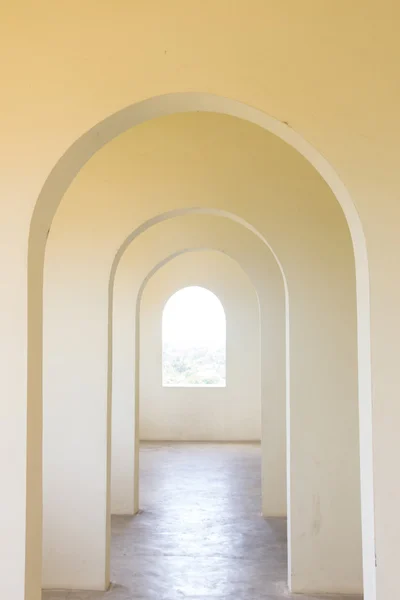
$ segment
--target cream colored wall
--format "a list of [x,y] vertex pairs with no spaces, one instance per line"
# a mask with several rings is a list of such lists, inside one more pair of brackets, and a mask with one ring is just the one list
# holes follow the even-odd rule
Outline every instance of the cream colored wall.
[[218,214],[193,213],[173,217],[151,226],[128,245],[119,262],[115,275],[113,302],[113,341],[112,446],[112,487],[111,510],[117,514],[133,514],[139,509],[138,447],[135,443],[135,394],[137,408],[139,403],[139,394],[134,374],[138,369],[139,354],[135,350],[135,333],[137,344],[139,339],[136,321],[139,314],[139,300],[148,280],[166,261],[187,250],[201,250],[213,248],[234,259],[247,274],[256,288],[260,304],[261,318],[261,345],[262,361],[261,384],[263,390],[262,403],[262,503],[264,516],[286,515],[286,466],[285,400],[286,392],[285,369],[285,308],[284,285],[281,272],[271,251],[258,237],[240,224]]
[[[40,277],[41,249],[63,186],[67,186],[75,170],[66,159],[62,173],[55,171],[46,191],[37,222],[38,236],[31,240],[32,277],[30,289],[31,340],[29,376],[29,413],[27,409],[27,262],[29,221],[42,185],[64,151],[88,129],[121,108],[162,93],[201,90],[244,102],[288,124],[288,137],[296,131],[325,157],[344,183],[342,202],[348,189],[359,212],[366,238],[371,276],[371,326],[373,363],[369,361],[368,263],[359,260],[361,340],[361,429],[365,533],[367,600],[375,598],[373,516],[376,522],[377,588],[378,600],[394,597],[397,589],[396,548],[400,530],[398,511],[400,487],[393,479],[391,456],[397,447],[400,418],[398,368],[400,330],[398,266],[399,245],[398,110],[400,91],[398,71],[400,48],[397,32],[400,6],[392,1],[348,3],[342,0],[328,5],[310,0],[301,3],[254,0],[232,6],[225,3],[203,3],[189,7],[181,0],[166,4],[154,1],[140,7],[119,2],[110,4],[68,2],[60,16],[59,5],[45,0],[33,9],[23,0],[17,0],[2,10],[0,38],[2,42],[1,146],[2,161],[0,239],[6,260],[1,263],[2,294],[1,301],[2,379],[5,392],[2,400],[1,469],[6,485],[2,496],[1,529],[4,533],[0,556],[5,575],[1,583],[3,596],[16,600],[24,597],[25,571],[29,598],[39,599],[40,491]],[[372,494],[371,457],[372,417],[373,427],[375,514]],[[370,403],[369,370],[373,376],[373,412]],[[89,145],[94,152],[103,138],[91,137]],[[72,153],[79,165],[85,158],[76,147]],[[356,236],[356,256],[362,249],[362,236]],[[353,234],[361,231],[353,221]]]
[[[106,381],[98,377],[107,363],[107,282],[112,260],[122,240],[152,216],[177,208],[207,207],[227,211],[257,227],[275,250],[286,273],[290,305],[291,398],[289,439],[290,477],[289,543],[291,587],[298,591],[360,591],[359,510],[355,304],[354,271],[351,242],[342,211],[328,187],[305,160],[284,143],[255,126],[236,119],[212,114],[175,115],[147,123],[111,142],[93,157],[71,185],[55,218],[48,242],[47,292],[46,309],[50,334],[46,350],[58,364],[64,361],[65,370],[46,371],[48,398],[56,398],[74,415],[78,409],[83,421],[83,401],[89,403],[88,420],[93,441],[92,460],[105,459],[109,451],[106,432],[109,412]],[[94,569],[90,579],[83,581],[72,575],[78,566],[71,567],[71,585],[89,586],[103,585],[107,551],[105,530],[108,501],[107,488],[108,470],[97,470],[99,480],[88,489],[85,503],[98,502],[96,556],[83,546],[81,550]],[[59,347],[59,334],[67,326],[85,342]],[[79,475],[66,468],[65,485],[77,486],[81,477],[89,478],[90,460],[84,470]],[[87,441],[73,440],[74,448],[82,452]],[[50,283],[53,271],[57,282],[62,278],[63,285]],[[342,542],[344,534],[349,541],[344,554]],[[86,340],[92,340],[95,351],[90,352]],[[91,416],[96,405],[98,426]],[[76,520],[72,529],[84,533]],[[344,491],[339,498],[336,493],[338,486]],[[64,502],[59,488],[57,502]],[[66,457],[72,448],[64,447]],[[303,486],[306,473],[309,486]],[[75,553],[72,562],[81,560]]]
[[[140,353],[140,438],[144,440],[204,441],[256,441],[261,439],[260,352],[260,320],[258,300],[254,287],[237,263],[222,253],[206,251],[182,254],[161,268],[147,283],[141,300],[140,319],[141,348]],[[162,314],[165,304],[172,294],[184,287],[195,285],[204,287],[214,293],[220,299],[225,311],[227,326],[226,367],[226,387],[190,388],[162,387]]]

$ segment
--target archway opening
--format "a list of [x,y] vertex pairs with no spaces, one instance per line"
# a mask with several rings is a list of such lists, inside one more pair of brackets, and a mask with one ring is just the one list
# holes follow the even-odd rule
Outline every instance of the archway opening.
[[214,293],[200,286],[189,286],[174,293],[168,300],[164,308],[162,318],[162,383],[164,387],[201,387],[205,386],[226,387],[226,319],[223,305]]
[[[124,526],[124,536],[137,539],[136,531],[141,531],[141,548],[132,546],[137,555],[157,542],[157,531],[163,531],[168,541],[169,553],[187,557],[187,570],[192,562],[196,570],[201,555],[207,554],[203,572],[198,571],[205,591],[223,589],[225,585],[221,580],[221,572],[217,567],[212,575],[209,565],[217,560],[221,542],[229,549],[237,542],[236,531],[240,529],[257,544],[265,545],[268,526],[261,517],[261,482],[259,430],[250,442],[245,443],[250,425],[256,424],[260,427],[259,397],[260,393],[259,376],[259,320],[257,291],[250,278],[240,264],[224,253],[207,249],[196,252],[185,251],[161,264],[145,287],[140,307],[140,412],[140,514],[134,519],[118,517],[117,536]],[[227,321],[228,388],[222,389],[204,386],[165,388],[161,386],[161,352],[162,315],[176,298],[186,304],[197,291],[219,310],[218,317]],[[166,588],[173,582],[184,595],[189,594],[194,585],[190,574],[183,584],[170,565],[165,583]],[[234,560],[237,568],[244,555],[240,552],[243,542],[239,541]],[[257,384],[258,397],[248,388],[247,376]],[[234,367],[244,354],[242,371]],[[235,442],[239,431],[244,434],[241,443]],[[253,584],[261,587],[266,584],[264,580]],[[138,562],[132,556],[132,565]],[[223,310],[218,299],[223,302]]]
[[[30,373],[35,372],[40,372],[40,369],[35,369],[34,359],[31,357],[35,355],[36,338],[41,336],[37,332],[38,327],[33,327],[32,323],[34,322],[40,324],[40,319],[35,320],[31,317],[37,316],[37,311],[41,304],[40,292],[39,294],[35,292],[36,287],[41,293],[41,286],[30,286],[29,320],[31,324],[30,335],[30,346],[29,350],[30,358]],[[30,265],[30,282],[39,280],[40,281],[41,255],[42,248],[35,245],[40,236],[39,231],[37,240],[34,239],[35,227],[35,221],[39,221],[41,226],[46,219],[41,219],[39,214],[36,220],[33,221],[31,231]],[[41,395],[40,384],[40,377],[31,377],[30,385],[29,386],[30,396],[35,396],[37,392],[37,396],[39,399]],[[310,161],[316,166],[321,166],[317,160]],[[331,177],[326,176],[325,179],[332,184]],[[45,230],[43,225],[43,245],[44,247]],[[303,148],[304,152],[301,153],[307,157],[306,149]],[[337,185],[331,185],[332,189],[339,186],[339,182]],[[83,158],[79,165],[79,169],[85,159]],[[36,352],[37,357],[41,355],[41,352]],[[49,210],[50,218],[52,217],[51,210]],[[93,153],[93,146],[89,152]],[[46,183],[46,192],[49,187]],[[41,194],[41,200],[45,194]],[[36,536],[28,536],[33,539]],[[58,197],[57,193],[52,196]],[[366,300],[368,300],[368,295],[366,295]],[[318,169],[321,173],[322,168]],[[336,189],[339,193],[341,190]],[[356,251],[356,259],[358,253]],[[368,376],[368,368],[366,371]],[[291,144],[296,147],[296,144]]]

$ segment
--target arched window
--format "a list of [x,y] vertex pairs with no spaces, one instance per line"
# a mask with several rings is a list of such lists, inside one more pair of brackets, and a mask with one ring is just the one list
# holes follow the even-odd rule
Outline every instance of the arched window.
[[181,289],[170,297],[164,308],[162,319],[162,339],[163,351],[162,356],[163,386],[211,386],[226,387],[226,320],[224,308],[217,296],[207,289],[196,286],[192,286]]

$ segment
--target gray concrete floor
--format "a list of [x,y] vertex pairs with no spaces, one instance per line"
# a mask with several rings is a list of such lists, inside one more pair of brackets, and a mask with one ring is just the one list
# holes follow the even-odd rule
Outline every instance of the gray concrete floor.
[[[263,519],[260,510],[260,447],[255,444],[165,444],[142,444],[140,484],[142,512],[135,517],[112,517],[112,586],[108,592],[43,592],[43,600],[276,600],[284,599],[321,600],[328,596],[289,595],[286,586],[287,554],[286,541],[286,521],[282,519]],[[336,600],[350,600],[350,596],[335,596]]]

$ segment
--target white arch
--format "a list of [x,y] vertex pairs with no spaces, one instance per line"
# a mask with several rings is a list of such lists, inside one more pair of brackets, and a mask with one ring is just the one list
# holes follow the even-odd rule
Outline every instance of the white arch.
[[[228,252],[213,248],[205,247],[203,248],[185,248],[172,253],[157,263],[153,267],[142,281],[138,291],[135,309],[135,455],[134,478],[134,500],[135,510],[139,510],[139,447],[140,437],[139,433],[140,389],[140,310],[143,294],[146,287],[149,282],[158,271],[176,258],[186,253],[194,253],[208,250],[212,250],[228,257],[237,262]],[[258,302],[259,319],[261,319],[261,309],[259,293],[257,287],[251,277],[243,267],[238,263],[250,281],[255,291]],[[223,307],[218,297],[212,292],[214,294]],[[261,329],[260,331],[260,339],[261,337]]]
[[[78,172],[94,153],[112,139],[128,129],[153,118],[174,113],[199,111],[221,113],[249,121],[276,135],[294,148],[314,166],[332,190],[342,208],[350,230],[355,256],[357,292],[360,431],[362,510],[363,518],[363,539],[364,587],[368,600],[376,598],[375,569],[375,548],[372,449],[371,367],[370,352],[370,305],[368,261],[366,243],[361,222],[355,206],[347,189],[333,168],[323,156],[289,126],[258,110],[231,99],[200,93],[180,93],[151,98],[125,108],[102,121],[80,137],[62,156],[49,175],[38,197],[31,220],[28,249],[28,421],[27,430],[28,444],[27,451],[33,463],[40,463],[41,449],[41,433],[37,423],[39,419],[42,393],[41,372],[42,340],[42,286],[44,254],[47,234],[53,217],[65,192]],[[36,469],[28,461],[27,490],[27,556],[34,556],[40,549],[40,504],[37,490],[40,485],[40,480]]]
[[[218,209],[194,207],[172,210],[158,215],[144,222],[138,227],[123,241],[114,258],[110,272],[108,292],[108,404],[111,408],[112,382],[112,370],[113,312],[115,277],[121,260],[131,243],[152,227],[162,222],[182,216],[192,214],[212,215],[216,217],[225,218],[237,223],[252,232],[268,249],[277,265],[281,275],[285,299],[285,320],[286,374],[286,408],[288,422],[290,418],[290,344],[289,327],[290,319],[289,296],[287,281],[282,265],[277,255],[263,235],[253,226],[244,219],[230,212]],[[172,254],[161,261],[150,271],[141,284],[138,294],[136,307],[135,344],[136,349],[135,356],[139,357],[139,338],[140,324],[139,315],[141,298],[145,287],[151,277],[163,266],[184,252],[198,250],[184,249]],[[139,449],[136,444],[135,455],[135,480],[134,484],[135,494],[134,504],[137,510],[139,506],[138,487],[138,459]],[[135,382],[135,398],[139,398],[139,377],[137,376]],[[136,424],[139,417],[139,408],[137,400],[135,404]],[[252,284],[256,291],[260,306],[259,294],[253,280]],[[136,374],[139,373],[138,363],[136,358]],[[289,448],[287,448],[287,461],[290,455]],[[289,435],[285,443],[289,446]],[[139,434],[136,430],[136,440]],[[291,466],[288,465],[288,472]]]

